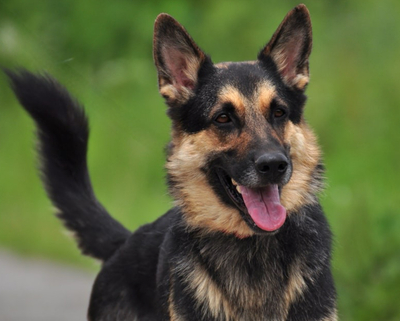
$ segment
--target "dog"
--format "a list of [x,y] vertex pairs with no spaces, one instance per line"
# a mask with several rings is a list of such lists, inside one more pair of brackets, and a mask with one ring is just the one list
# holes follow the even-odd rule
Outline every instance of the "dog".
[[264,320],[329,321],[337,320],[335,287],[331,272],[331,232],[318,200],[318,194],[323,187],[323,162],[316,138],[304,119],[305,90],[309,80],[309,57],[312,45],[312,33],[309,12],[305,5],[299,5],[289,12],[255,61],[218,63],[214,64],[179,23],[167,14],[160,14],[155,21],[154,38],[154,59],[158,74],[159,91],[165,99],[172,124],[171,141],[167,148],[167,183],[175,206],[154,222],[143,226],[132,233],[109,215],[96,198],[92,189],[87,167],[88,122],[82,107],[57,81],[47,75],[33,74],[25,70],[11,71],[6,69],[12,87],[22,105],[36,123],[43,181],[50,198],[59,211],[57,215],[76,236],[82,253],[100,259],[103,264],[93,286],[87,317],[91,321],[120,320],[204,320],[260,321]]

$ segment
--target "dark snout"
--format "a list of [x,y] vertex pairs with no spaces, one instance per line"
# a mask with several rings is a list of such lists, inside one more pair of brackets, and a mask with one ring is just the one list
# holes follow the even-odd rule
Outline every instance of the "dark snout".
[[254,164],[257,173],[264,182],[275,183],[280,184],[285,178],[287,176],[290,165],[289,159],[287,157],[283,152],[279,151],[270,151],[259,154],[255,157]]

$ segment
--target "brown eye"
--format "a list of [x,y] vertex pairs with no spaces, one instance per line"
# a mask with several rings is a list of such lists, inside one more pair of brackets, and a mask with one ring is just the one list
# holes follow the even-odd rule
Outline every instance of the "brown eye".
[[227,123],[231,122],[231,121],[230,117],[226,114],[222,114],[218,115],[215,119],[215,121],[218,123]]
[[276,109],[274,112],[274,117],[277,118],[283,117],[285,115],[285,111],[282,109]]

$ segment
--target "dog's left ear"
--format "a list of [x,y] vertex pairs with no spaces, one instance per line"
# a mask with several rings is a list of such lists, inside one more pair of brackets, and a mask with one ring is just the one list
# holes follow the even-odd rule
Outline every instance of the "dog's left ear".
[[154,60],[158,73],[159,90],[161,94],[167,101],[169,105],[181,104],[187,101],[194,92],[198,79],[198,73],[202,65],[207,58],[201,49],[196,44],[184,28],[173,18],[167,14],[160,14],[156,19],[154,28],[153,53]]
[[286,16],[274,34],[269,42],[259,54],[259,60],[264,61],[270,58],[276,65],[281,77],[286,85],[302,90],[304,90],[309,80],[309,57],[312,45],[312,30],[310,16],[309,12],[305,5],[301,4],[290,11]]

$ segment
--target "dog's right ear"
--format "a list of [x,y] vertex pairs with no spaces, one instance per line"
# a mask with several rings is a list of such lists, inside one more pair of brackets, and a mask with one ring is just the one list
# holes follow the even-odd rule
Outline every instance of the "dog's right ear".
[[198,81],[198,73],[202,65],[207,58],[201,49],[196,44],[184,28],[173,18],[170,15],[162,13],[156,19],[154,28],[153,49],[153,55],[158,74],[159,91],[166,100],[169,105],[181,104],[187,101],[193,94]]

